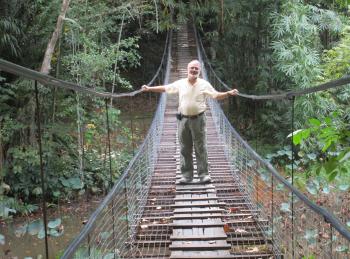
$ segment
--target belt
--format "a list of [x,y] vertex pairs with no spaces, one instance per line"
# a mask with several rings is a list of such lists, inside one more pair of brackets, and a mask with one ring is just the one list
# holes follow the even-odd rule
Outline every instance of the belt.
[[203,112],[200,113],[196,115],[182,115],[182,117],[191,119],[195,119],[199,117],[205,113]]

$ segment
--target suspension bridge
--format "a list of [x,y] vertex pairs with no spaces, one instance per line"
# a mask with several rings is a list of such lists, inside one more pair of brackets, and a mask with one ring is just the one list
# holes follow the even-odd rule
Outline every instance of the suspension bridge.
[[[67,248],[61,258],[115,258],[180,259],[199,258],[203,259],[224,258],[350,258],[350,232],[343,222],[324,208],[317,205],[296,189],[269,164],[264,160],[245,142],[228,121],[221,108],[219,103],[213,100],[208,101],[209,109],[206,113],[209,169],[213,182],[206,184],[199,183],[197,173],[193,183],[185,185],[177,185],[176,180],[180,177],[179,146],[177,138],[177,124],[175,114],[177,110],[177,97],[162,94],[151,126],[143,143],[125,171],[93,214],[80,233]],[[155,76],[150,83],[166,84],[186,76],[186,66],[191,59],[198,59],[204,64],[203,77],[211,81],[213,86],[220,85],[227,87],[216,75],[206,57],[202,43],[195,30],[183,24],[180,30],[168,34],[161,64]],[[62,87],[106,98],[122,97],[139,93],[140,91],[121,95],[95,92],[90,89],[59,80],[1,60],[0,69],[41,83],[48,86]],[[271,96],[257,96],[239,95],[256,99],[277,99],[290,98],[292,103],[296,96],[350,83],[347,77],[312,89]]]

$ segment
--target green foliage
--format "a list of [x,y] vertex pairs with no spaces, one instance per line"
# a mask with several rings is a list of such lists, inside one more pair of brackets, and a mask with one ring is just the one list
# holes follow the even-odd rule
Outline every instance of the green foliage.
[[[42,220],[35,220],[33,221],[20,226],[15,230],[15,234],[18,238],[23,236],[27,233],[33,236],[37,236],[37,238],[42,239],[45,237],[45,233],[44,224]],[[60,218],[56,218],[56,219],[49,221],[47,225],[47,234],[52,237],[58,237],[62,235],[64,227],[63,229],[62,221]]]
[[82,84],[93,85],[102,85],[106,83],[112,84],[114,77],[118,86],[121,88],[132,88],[129,82],[119,74],[115,74],[113,66],[116,62],[121,69],[128,69],[136,67],[139,63],[140,56],[136,51],[138,47],[137,43],[138,39],[137,37],[131,37],[121,41],[120,44],[113,44],[102,49],[94,42],[89,42],[90,39],[83,38],[85,47],[83,51],[64,57],[62,62],[73,77],[79,77],[79,79]]
[[0,53],[5,55],[0,55],[3,57],[7,57],[6,52],[10,52],[14,57],[19,57],[21,53],[21,49],[19,45],[20,39],[23,35],[21,29],[18,25],[18,20],[17,20],[13,18],[6,17],[2,17],[0,20]]
[[[154,2],[116,0],[118,1],[71,2],[64,22],[63,29],[52,60],[52,72],[60,78],[105,91],[111,91],[112,87],[117,92],[132,88],[132,84],[128,79],[130,71],[134,71],[140,65],[141,59],[139,45],[143,38],[158,41],[160,37],[152,35],[154,31],[162,31],[174,26],[170,19],[170,9],[176,5],[173,1]],[[106,192],[110,186],[109,158],[107,153],[105,105],[104,101],[90,96],[73,93],[67,90],[46,88],[39,85],[39,96],[41,115],[43,159],[44,172],[46,180],[46,196],[51,201],[68,200],[86,192],[97,193]],[[1,198],[0,205],[3,213],[2,217],[9,217],[16,213],[29,214],[36,210],[43,191],[41,186],[40,169],[37,138],[36,111],[33,82],[6,76],[1,72],[0,81],[0,152]],[[20,1],[16,4],[8,4],[1,10],[0,29],[0,50],[1,56],[29,67],[39,67],[48,41],[52,34],[62,2],[58,0],[48,2],[36,0],[34,1]],[[112,160],[112,181],[116,180],[123,171],[131,156],[130,131],[120,122],[120,111],[110,106],[109,117],[111,130]],[[159,54],[159,49],[153,49],[155,53]],[[130,77],[141,78],[139,74]],[[158,13],[157,20],[155,16],[156,8]],[[152,63],[149,68],[155,70]]]
[[272,47],[276,61],[276,70],[282,73],[292,81],[297,88],[308,88],[321,74],[320,59],[321,43],[320,45],[319,33],[324,30],[328,30],[338,34],[342,29],[342,24],[338,16],[333,12],[329,10],[323,10],[311,5],[305,5],[298,1],[287,1],[283,4],[281,13],[276,13],[272,15],[273,25],[273,36],[275,40],[272,43]]
[[6,241],[5,243],[5,236],[1,234],[0,235],[0,245],[5,245]]
[[307,153],[308,158],[302,162],[308,162],[315,161],[317,157],[320,161],[316,166],[312,166],[318,176],[323,169],[327,175],[329,181],[333,181],[337,175],[341,173],[346,174],[350,174],[350,165],[349,161],[350,153],[350,148],[349,144],[350,136],[349,124],[343,122],[337,113],[333,113],[331,117],[325,117],[323,121],[313,118],[309,120],[310,127],[302,130],[299,130],[293,134],[293,143],[300,146],[301,151],[298,153],[301,158],[311,149],[316,149],[313,154]]
[[[323,67],[323,81],[331,80],[340,78],[346,75],[350,74],[350,65],[348,61],[350,58],[350,51],[349,47],[350,43],[350,26],[346,26],[342,32],[339,42],[331,49],[324,52],[323,59],[324,60]],[[332,97],[334,101],[341,110],[344,110],[344,113],[350,115],[350,109],[349,105],[350,99],[350,87],[344,87],[332,92]],[[346,116],[346,119],[349,120],[350,116]]]

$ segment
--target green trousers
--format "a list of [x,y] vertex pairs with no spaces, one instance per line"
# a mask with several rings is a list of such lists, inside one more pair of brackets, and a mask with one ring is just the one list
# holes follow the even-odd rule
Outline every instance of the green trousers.
[[206,119],[205,114],[203,114],[195,118],[183,118],[180,120],[178,120],[178,135],[180,146],[180,165],[182,176],[188,180],[193,180],[193,159],[192,155],[194,146],[197,163],[197,170],[199,178],[202,178],[209,175],[208,170],[208,157],[207,153],[206,132]]

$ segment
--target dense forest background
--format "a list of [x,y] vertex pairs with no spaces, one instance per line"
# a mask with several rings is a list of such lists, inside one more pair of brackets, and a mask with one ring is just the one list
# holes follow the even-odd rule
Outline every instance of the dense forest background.
[[[349,2],[342,0],[291,0],[259,0],[249,1],[209,0],[185,1],[165,0],[143,1],[97,0],[78,0],[70,2],[51,61],[50,75],[98,90],[112,92],[123,92],[135,90],[150,80],[160,61],[167,30],[178,28],[179,22],[187,21],[197,26],[214,69],[225,83],[238,88],[242,93],[255,94],[270,94],[306,88],[350,74],[350,41]],[[70,91],[39,86],[43,131],[43,149],[48,199],[53,203],[70,200],[80,196],[106,193],[111,184],[107,161],[106,120],[104,100]],[[322,191],[327,194],[330,184],[339,191],[348,192],[350,185],[350,86],[295,98],[295,158],[296,178],[299,188],[315,195]],[[6,73],[0,73],[0,218],[8,218],[14,215],[26,215],[38,210],[42,190],[40,182],[34,83]],[[0,58],[40,71],[46,48],[53,32],[63,1],[21,0],[12,1],[0,0]],[[232,123],[260,154],[277,166],[286,177],[290,174],[292,154],[289,135],[292,131],[291,120],[291,101],[253,101],[235,97],[224,107]],[[133,100],[109,102],[109,113],[113,130],[112,135],[113,181],[117,180],[132,156],[132,134],[121,119]],[[140,141],[143,134],[137,134]],[[171,19],[172,9],[175,17]]]

